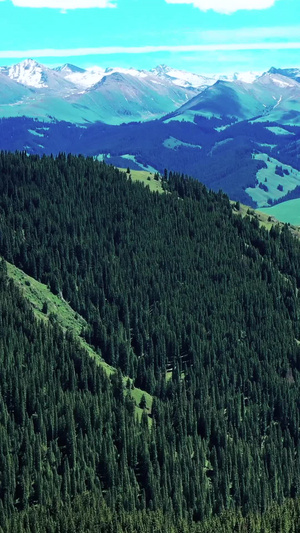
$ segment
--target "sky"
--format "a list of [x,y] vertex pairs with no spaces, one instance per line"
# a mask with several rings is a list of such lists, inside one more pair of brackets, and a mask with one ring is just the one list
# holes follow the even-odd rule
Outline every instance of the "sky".
[[11,65],[30,57],[45,65],[54,67],[67,62],[85,68],[97,65],[103,67],[117,66],[149,69],[161,64],[202,74],[244,71],[265,71],[272,67],[300,67],[300,19],[299,0],[0,0],[0,65]]

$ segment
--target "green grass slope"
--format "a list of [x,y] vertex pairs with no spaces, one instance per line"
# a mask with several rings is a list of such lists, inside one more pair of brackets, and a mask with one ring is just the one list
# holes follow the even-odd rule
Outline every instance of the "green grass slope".
[[[72,332],[86,350],[91,358],[95,360],[96,364],[102,367],[108,376],[116,372],[115,368],[107,364],[95,350],[80,336],[82,329],[87,326],[86,321],[72,309],[68,303],[62,298],[53,294],[47,286],[39,282],[22,271],[13,265],[7,262],[7,271],[8,275],[22,291],[24,296],[30,303],[37,318],[41,320],[52,320],[57,322],[63,330]],[[150,414],[153,400],[151,395],[141,389],[135,388],[131,390],[131,394],[136,403],[136,412],[140,418],[144,410],[138,407],[143,395],[145,396],[147,409]],[[128,380],[125,376],[123,379],[125,389]],[[43,311],[46,304],[47,312]]]
[[[300,183],[300,174],[298,170],[289,165],[282,164],[281,162],[276,159],[271,157],[264,153],[257,154],[253,154],[253,159],[266,162],[266,168],[259,169],[256,176],[257,178],[257,183],[255,187],[247,187],[246,192],[257,205],[259,209],[268,206],[269,200],[277,200],[283,197],[290,191],[295,189]],[[280,167],[284,173],[282,176],[276,173],[276,167]]]
[[[233,214],[244,217],[248,216],[250,219],[254,218],[258,220],[260,227],[264,227],[269,231],[273,225],[279,226],[280,230],[286,223],[290,223],[290,232],[299,239],[300,237],[300,219],[299,214],[297,215],[297,205],[298,207],[298,213],[300,212],[300,199],[297,199],[277,205],[273,207],[260,209],[261,210],[255,210],[246,205],[239,203],[239,209],[236,208],[236,202],[231,202],[232,206]],[[294,213],[295,215],[294,220],[298,219],[298,223],[293,221],[293,218],[289,215],[294,211],[290,205],[289,209],[284,209],[285,204],[291,204],[291,202],[295,202]],[[287,216],[285,220],[283,215],[286,210]],[[276,209],[282,207],[282,209]]]
[[[161,179],[157,180],[154,178],[154,174],[148,171],[130,170],[130,174],[132,181],[135,181],[142,182],[144,185],[149,187],[150,191],[155,192],[163,193],[164,191],[162,187]],[[126,172],[126,168],[120,168],[121,171]]]
[[300,200],[298,197],[297,199],[289,200],[268,208],[261,209],[262,212],[267,215],[272,216],[278,219],[283,222],[288,223],[295,225],[300,226]]

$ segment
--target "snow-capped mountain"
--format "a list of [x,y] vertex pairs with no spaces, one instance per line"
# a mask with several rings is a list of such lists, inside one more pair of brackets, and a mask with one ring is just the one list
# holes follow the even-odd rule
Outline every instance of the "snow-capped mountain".
[[65,64],[60,66],[53,69],[55,71],[62,73],[65,77],[74,73],[84,73],[85,71],[86,70],[82,68],[69,63],[67,63]]
[[267,89],[272,92],[277,94],[281,94],[283,90],[288,89],[299,89],[300,84],[295,80],[281,74],[273,74],[272,72],[268,71],[261,76],[253,83],[253,87],[262,87],[266,90]]
[[98,120],[113,124],[117,124],[121,122],[143,121],[155,118],[161,116],[179,107],[184,103],[189,100],[190,96],[189,91],[183,88],[174,86],[171,82],[160,83],[154,76],[149,74],[144,76],[136,75],[136,73],[119,70],[107,73],[100,81],[87,90],[68,99],[70,101],[80,109],[93,109]]
[[[118,67],[105,69],[98,67],[83,69],[71,64],[66,64],[54,69],[47,68],[33,60],[29,59],[11,67],[2,67],[0,70],[2,82],[0,108],[0,116],[27,116],[47,120],[62,120],[78,124],[100,121],[112,124],[119,124],[125,122],[156,119],[176,109],[199,91],[180,87],[168,80],[162,80],[152,72]],[[24,98],[20,97],[13,108],[6,109],[4,105],[11,99],[5,96],[8,79],[20,88],[21,95],[24,87],[30,88],[31,92]]]
[[300,69],[296,68],[276,69],[278,68],[272,67],[271,68],[268,72],[272,74],[279,74],[286,77],[293,79],[298,82],[300,82]]
[[91,67],[86,69],[82,69],[70,64],[66,64],[58,68],[54,69],[61,74],[65,79],[71,82],[75,85],[80,89],[88,89],[100,82],[104,78],[102,77],[108,76],[117,72],[123,74],[128,74],[135,77],[140,78],[145,78],[149,76],[149,71],[139,70],[132,68],[128,69],[120,67],[110,67],[105,69],[98,66]]
[[67,81],[65,81],[59,73],[52,69],[46,67],[31,59],[27,59],[19,63],[10,67],[2,67],[1,73],[20,84],[37,89],[55,90],[61,93],[67,91],[74,90],[73,84],[71,84]]
[[273,67],[267,72],[261,75],[256,72],[236,72],[231,75],[203,75],[172,68],[165,65],[160,65],[150,71],[119,67],[103,68],[98,66],[84,69],[68,63],[53,69],[46,67],[30,58],[10,67],[0,67],[0,117],[25,116],[47,120],[62,120],[77,124],[87,124],[99,121],[111,124],[157,119],[168,115],[167,120],[183,120],[194,121],[195,116],[216,117],[230,116],[235,121],[250,119],[263,121],[267,120],[295,124],[300,123],[300,69],[277,69]]
[[262,75],[262,72],[244,71],[246,72],[235,72],[231,74],[218,74],[214,76],[215,81],[219,80],[223,81],[227,81],[231,82],[236,81],[241,81],[247,83],[252,83]]
[[193,89],[202,90],[214,84],[217,80],[213,77],[208,77],[203,75],[191,73],[186,71],[171,68],[165,65],[160,65],[149,71],[163,80],[167,80],[178,86]]
[[18,64],[14,65],[8,69],[8,74],[9,78],[14,80],[21,84],[37,88],[41,88],[48,87],[47,81],[48,81],[47,69],[35,61],[28,59]]
[[141,78],[145,78],[149,76],[149,71],[142,70],[138,70],[133,68],[125,69],[127,68],[118,67],[115,67],[111,68],[106,68],[105,70],[105,74],[106,76],[114,73],[128,74],[134,77]]
[[185,120],[194,121],[196,116],[213,117],[227,117],[235,121],[254,119],[258,121],[275,121],[284,124],[300,124],[300,84],[294,79],[269,71],[256,78],[250,84],[240,80],[229,81],[219,80],[183,105],[180,109],[174,112],[167,120]]
[[64,65],[55,69],[55,70],[60,73],[62,77],[75,85],[80,90],[88,89],[97,83],[102,79],[105,74],[105,69],[100,67],[94,67],[87,69],[83,69],[73,65],[69,64]]
[[159,65],[150,71],[162,79],[167,79],[176,85],[188,88],[192,88],[200,90],[203,90],[217,82],[219,80],[232,82],[233,81],[242,81],[247,83],[251,83],[257,79],[262,73],[260,72],[236,72],[229,74],[217,74],[205,75],[193,73],[182,70],[174,69],[165,65]]

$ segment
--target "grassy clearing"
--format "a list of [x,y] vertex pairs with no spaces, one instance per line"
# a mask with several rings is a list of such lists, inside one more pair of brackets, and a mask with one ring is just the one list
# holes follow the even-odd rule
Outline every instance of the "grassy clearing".
[[[259,160],[266,163],[266,168],[259,169],[256,175],[257,183],[255,187],[248,187],[245,192],[256,202],[259,208],[269,206],[269,200],[277,200],[287,194],[287,192],[293,190],[300,185],[300,172],[296,169],[289,165],[286,165],[264,153],[260,153],[256,154],[253,154],[253,159]],[[276,168],[280,166],[284,174],[281,176],[276,173]]]
[[179,147],[181,146],[196,149],[202,149],[202,146],[188,143],[181,141],[171,136],[164,140],[163,145],[165,147],[169,149],[175,150]]
[[253,209],[246,205],[240,203],[239,206],[239,210],[236,209],[236,202],[231,202],[233,209],[233,213],[237,215],[241,215],[244,219],[245,215],[250,217],[250,219],[255,218],[258,220],[260,227],[264,227],[268,230],[270,230],[273,225],[280,222],[276,221],[274,220],[276,219],[269,220],[270,217],[269,217],[261,212]]
[[[243,204],[240,204],[240,208],[238,211],[236,208],[236,202],[231,202],[233,209],[233,213],[237,215],[241,215],[242,217],[249,216],[251,220],[251,218],[255,218],[258,220],[260,227],[265,227],[269,231],[273,225],[277,225],[281,228],[285,225],[284,221],[279,220],[275,217],[271,211],[272,208],[265,209],[264,212],[259,210],[255,210]],[[293,234],[298,238],[300,238],[300,227],[296,225],[290,225],[290,229]],[[280,204],[279,203],[278,208]]]
[[[47,320],[51,314],[63,329],[65,331],[69,329],[77,336],[79,336],[83,327],[87,325],[85,320],[75,312],[65,300],[52,293],[47,286],[39,282],[11,264],[7,262],[7,270],[9,275],[21,289],[25,297],[32,305],[35,315],[40,319]],[[47,314],[42,312],[43,306],[46,301],[47,307]]]
[[275,217],[283,222],[288,223],[295,225],[300,226],[300,199],[293,199],[276,205],[271,207],[262,209],[263,213],[267,215]]
[[[7,262],[7,269],[8,275],[22,291],[25,297],[32,306],[35,316],[40,320],[49,320],[51,316],[60,326],[65,331],[71,331],[91,358],[95,361],[97,365],[101,366],[107,375],[110,376],[117,370],[105,362],[97,352],[80,336],[82,329],[86,327],[87,323],[84,318],[77,314],[64,299],[52,293],[47,286],[39,282],[22,271],[13,265]],[[131,390],[131,394],[136,404],[136,413],[140,419],[143,411],[139,406],[142,396],[145,395],[147,412],[151,413],[152,403],[153,399],[151,395],[141,389],[135,388]],[[125,395],[126,393],[126,385],[129,378],[125,377],[123,379]],[[46,302],[47,308],[47,313],[43,312],[43,308]],[[151,425],[152,420],[148,419]]]
[[[162,187],[161,180],[157,180],[154,178],[154,174],[148,171],[144,171],[130,170],[130,174],[132,181],[138,181],[143,183],[144,185],[149,187],[150,191],[155,192],[164,193],[164,191]],[[120,170],[126,173],[126,169],[124,168],[120,168]]]
[[281,127],[274,126],[276,127],[266,127],[266,129],[272,132],[277,135],[295,135],[295,133],[291,133],[291,132]]

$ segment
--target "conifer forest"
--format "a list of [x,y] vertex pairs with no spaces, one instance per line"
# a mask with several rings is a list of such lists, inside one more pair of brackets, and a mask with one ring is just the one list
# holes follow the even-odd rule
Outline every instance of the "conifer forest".
[[[263,228],[251,210],[245,218],[223,192],[211,192],[204,185],[182,174],[167,171],[158,179],[162,190],[153,193],[145,184],[133,181],[131,175],[90,157],[60,154],[56,157],[0,152],[0,533],[135,533],[298,533],[300,529],[300,244],[286,224]],[[61,326],[58,314],[49,311],[47,302],[39,309],[28,300],[24,291],[9,275],[9,268],[16,268],[47,287],[50,293],[73,310],[79,326],[78,333]]]

